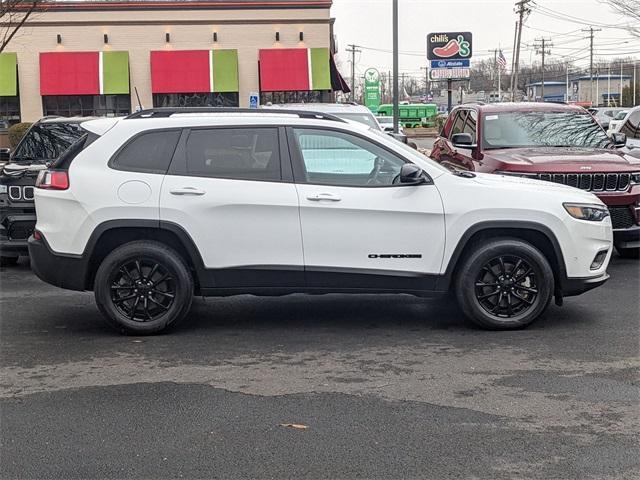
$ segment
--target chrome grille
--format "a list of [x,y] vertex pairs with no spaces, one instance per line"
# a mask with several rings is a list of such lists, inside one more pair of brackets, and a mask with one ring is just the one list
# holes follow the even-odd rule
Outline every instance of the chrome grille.
[[14,185],[8,187],[8,195],[10,199],[15,202],[20,201],[34,201],[34,186],[18,186]]
[[599,173],[566,174],[550,173],[542,173],[538,174],[525,174],[526,178],[531,178],[563,184],[589,191],[599,192],[602,191],[625,191],[629,188],[631,181],[631,176],[627,173],[611,173],[607,174]]

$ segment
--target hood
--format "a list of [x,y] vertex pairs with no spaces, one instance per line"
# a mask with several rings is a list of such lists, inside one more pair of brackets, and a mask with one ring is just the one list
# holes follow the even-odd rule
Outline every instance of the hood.
[[[476,173],[474,181],[490,188],[508,188],[517,190],[521,192],[528,191],[551,194],[555,193],[566,194],[570,194],[571,201],[581,201],[588,203],[594,203],[601,204],[602,202],[596,196],[589,192],[561,184],[519,177],[494,174],[480,173]],[[583,198],[580,200],[576,197]]]
[[640,159],[629,155],[620,150],[571,147],[533,147],[529,148],[518,148],[489,150],[484,153],[485,159],[492,159],[502,163],[517,166],[521,166],[523,171],[539,172],[586,173],[627,172],[640,171]]

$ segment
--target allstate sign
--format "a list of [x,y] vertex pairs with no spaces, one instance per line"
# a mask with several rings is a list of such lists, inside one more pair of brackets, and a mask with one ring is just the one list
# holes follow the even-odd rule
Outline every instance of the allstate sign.
[[463,59],[461,60],[431,60],[431,68],[470,68],[470,59]]

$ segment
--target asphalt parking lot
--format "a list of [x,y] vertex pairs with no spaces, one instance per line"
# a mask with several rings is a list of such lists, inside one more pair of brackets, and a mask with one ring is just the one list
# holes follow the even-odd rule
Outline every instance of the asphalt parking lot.
[[[152,337],[123,337],[111,331],[102,320],[90,293],[67,292],[41,283],[30,271],[27,262],[1,271],[0,457],[2,478],[512,478],[634,479],[640,477],[640,384],[639,379],[640,263],[615,257],[610,268],[612,279],[602,288],[551,307],[541,320],[523,332],[486,332],[470,327],[446,300],[426,300],[405,296],[291,296],[279,298],[240,297],[197,300],[189,320],[171,334]],[[307,429],[287,427],[281,424],[302,424]]]

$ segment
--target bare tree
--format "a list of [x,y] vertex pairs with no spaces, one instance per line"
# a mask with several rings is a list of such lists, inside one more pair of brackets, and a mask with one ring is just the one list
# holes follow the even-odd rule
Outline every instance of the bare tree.
[[34,12],[43,0],[0,0],[0,52],[1,54],[16,34],[23,26],[28,19]]
[[624,16],[629,16],[637,20],[640,20],[640,0],[599,0],[603,3],[609,4],[613,9],[619,13]]

